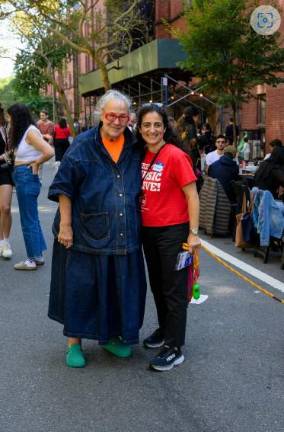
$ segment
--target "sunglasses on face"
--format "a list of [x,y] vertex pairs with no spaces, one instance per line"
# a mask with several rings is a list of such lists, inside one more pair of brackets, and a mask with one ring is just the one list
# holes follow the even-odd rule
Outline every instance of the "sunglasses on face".
[[110,122],[116,122],[114,121],[119,120],[119,123],[123,124],[127,124],[127,123],[129,120],[129,115],[127,114],[118,114],[111,112],[109,112],[104,114],[105,118]]

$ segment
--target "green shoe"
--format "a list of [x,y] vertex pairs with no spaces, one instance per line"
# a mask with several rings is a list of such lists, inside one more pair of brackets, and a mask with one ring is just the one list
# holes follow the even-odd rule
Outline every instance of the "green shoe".
[[118,357],[122,358],[126,358],[131,356],[132,354],[132,348],[128,345],[121,343],[119,339],[112,339],[106,344],[101,346],[104,348],[104,349]]
[[81,368],[85,367],[86,363],[86,361],[83,353],[81,349],[81,345],[79,344],[73,344],[68,347],[66,355],[66,364],[68,367],[75,368]]

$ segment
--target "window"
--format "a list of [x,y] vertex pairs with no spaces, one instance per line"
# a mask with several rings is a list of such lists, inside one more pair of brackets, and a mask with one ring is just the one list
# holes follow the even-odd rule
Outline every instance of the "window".
[[259,94],[257,97],[257,125],[260,126],[265,126],[266,118],[266,94]]

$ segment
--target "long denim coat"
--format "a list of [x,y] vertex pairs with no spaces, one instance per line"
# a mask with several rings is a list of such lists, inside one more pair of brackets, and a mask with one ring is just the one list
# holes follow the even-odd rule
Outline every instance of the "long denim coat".
[[55,236],[52,263],[52,270],[48,316],[64,325],[63,333],[67,336],[94,339],[98,339],[101,344],[108,342],[110,338],[120,336],[125,343],[137,343],[139,332],[143,322],[146,291],[146,280],[140,238],[140,224],[139,199],[141,183],[140,155],[131,132],[126,128],[124,148],[118,163],[114,163],[102,143],[98,127],[79,135],[64,156],[57,174],[49,190],[49,199],[57,201],[60,194],[68,196],[72,202],[73,247],[67,250],[56,241],[59,223],[59,212],[57,212],[53,229]]

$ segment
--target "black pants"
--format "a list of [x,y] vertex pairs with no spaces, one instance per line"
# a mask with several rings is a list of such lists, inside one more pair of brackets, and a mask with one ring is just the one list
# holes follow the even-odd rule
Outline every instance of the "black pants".
[[55,160],[57,161],[61,161],[66,151],[69,147],[69,141],[66,139],[56,139],[54,140],[55,156]]
[[188,303],[187,298],[188,268],[176,271],[175,268],[178,253],[182,251],[182,243],[187,241],[189,227],[187,223],[178,225],[163,227],[144,227],[142,231],[144,251],[148,269],[150,283],[156,306],[158,318],[159,326],[165,340],[165,344],[178,347],[184,345],[186,324],[187,307]]

